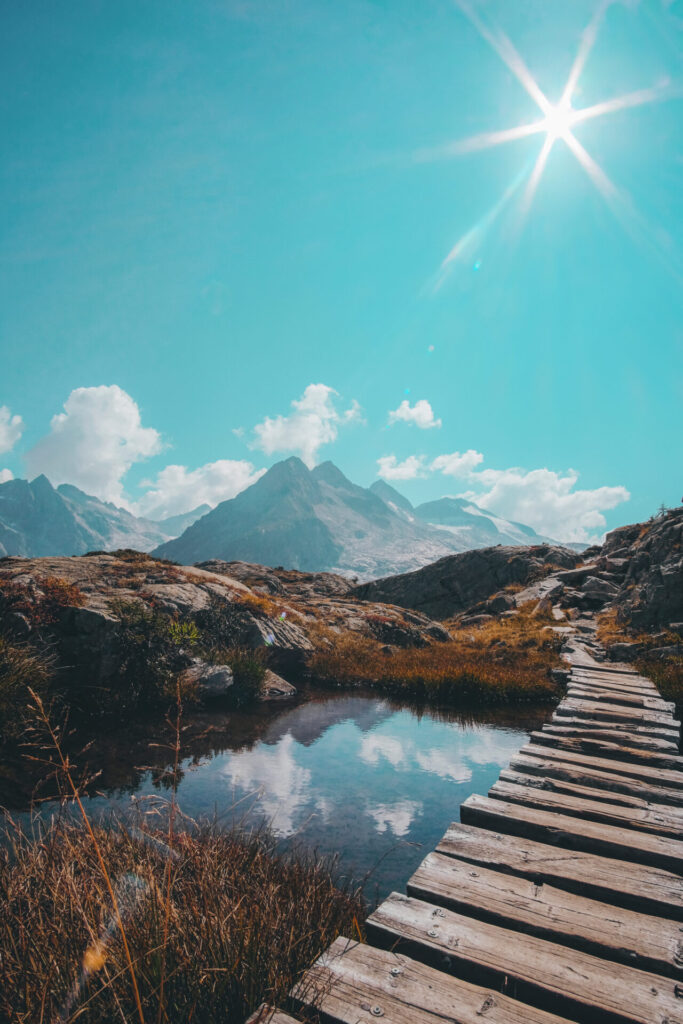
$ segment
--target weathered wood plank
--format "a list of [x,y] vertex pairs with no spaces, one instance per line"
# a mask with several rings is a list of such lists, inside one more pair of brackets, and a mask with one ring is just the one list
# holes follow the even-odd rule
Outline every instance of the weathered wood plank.
[[630,721],[613,721],[599,720],[589,717],[572,715],[572,708],[564,708],[561,704],[553,714],[550,722],[545,723],[549,726],[560,726],[564,728],[572,727],[578,730],[591,730],[591,734],[596,731],[603,732],[617,732],[621,735],[626,734],[630,736],[660,739],[666,742],[677,751],[679,744],[679,732],[673,728],[664,728],[658,725],[640,724],[634,719]]
[[630,762],[651,765],[661,769],[680,771],[683,759],[679,755],[649,751],[625,742],[608,741],[597,734],[593,736],[557,735],[540,731],[531,732],[531,739],[533,743],[567,750],[622,762]]
[[580,851],[568,850],[549,844],[460,823],[452,823],[437,847],[437,852],[501,872],[513,874],[535,882],[544,882],[561,889],[652,916],[671,918],[683,923],[683,880],[678,874],[647,866]]
[[588,686],[619,691],[619,692],[639,694],[645,696],[658,696],[658,691],[654,684],[644,679],[626,681],[622,678],[591,675],[587,673],[572,671],[570,679]]
[[583,732],[589,729],[592,736],[596,731],[602,734],[607,732],[618,733],[619,737],[628,736],[638,740],[638,746],[643,738],[664,741],[667,745],[666,749],[677,752],[679,744],[679,735],[676,730],[666,729],[659,726],[641,725],[634,721],[629,722],[599,721],[591,718],[575,717],[570,714],[564,716],[559,706],[552,716],[550,721],[543,726],[554,731],[554,727],[570,728]]
[[682,948],[680,926],[677,922],[648,917],[627,909],[615,907],[535,881],[469,864],[456,858],[430,853],[407,882],[407,891],[410,896],[491,924],[504,927],[599,956],[610,962],[629,965],[674,977],[682,976],[678,960]]
[[672,740],[665,739],[659,736],[653,736],[636,726],[629,728],[616,726],[612,723],[595,723],[585,720],[565,719],[566,724],[557,724],[553,721],[543,725],[542,730],[545,734],[556,736],[583,737],[587,736],[591,738],[595,737],[606,741],[627,744],[632,747],[636,747],[647,752],[676,754],[678,750],[678,744]]
[[292,992],[292,998],[301,1005],[313,1007],[322,1013],[325,1021],[337,1024],[363,1024],[380,1018],[388,1024],[481,1024],[484,1020],[489,1024],[567,1024],[566,1019],[520,1002],[496,991],[466,982],[400,954],[378,949],[339,938],[306,973],[302,981]]
[[623,667],[613,664],[608,665],[595,663],[589,664],[581,664],[572,662],[570,658],[570,662],[573,670],[602,674],[608,674],[626,677],[635,677],[649,683],[650,680],[638,673],[635,669],[624,666]]
[[473,824],[562,846],[571,849],[577,849],[657,867],[680,873],[683,869],[683,842],[673,839],[539,809],[488,797],[473,794],[460,806],[461,819],[466,824]]
[[589,688],[582,685],[570,682],[567,688],[567,697],[602,704],[607,704],[626,707],[641,707],[647,710],[659,711],[673,719],[675,711],[675,703],[658,698],[640,696],[621,693],[617,691],[608,691]]
[[640,760],[632,762],[621,760],[614,756],[607,757],[592,755],[577,748],[566,748],[560,745],[539,744],[534,741],[521,748],[520,754],[541,757],[588,767],[646,781],[651,785],[683,790],[683,772],[675,768],[671,769],[660,765],[652,766]]
[[569,717],[589,718],[596,721],[607,721],[627,724],[633,722],[640,725],[650,725],[655,728],[660,728],[670,732],[679,732],[681,723],[669,714],[651,710],[641,707],[631,707],[615,705],[604,701],[598,702],[575,698],[568,695],[555,710]]
[[301,1024],[296,1019],[281,1011],[266,1004],[262,1004],[246,1022],[246,1024]]
[[662,947],[663,959],[656,959],[653,964],[658,973],[616,964],[596,956],[508,928],[487,923],[444,908],[435,909],[432,903],[392,893],[369,918],[366,924],[367,934],[372,944],[397,951],[471,981],[491,986],[524,1002],[581,1020],[626,1021],[632,1024],[650,1024],[654,1020],[676,1018],[678,1011],[675,981],[661,978],[663,970],[674,971],[674,977],[680,977],[683,971],[674,965],[670,951]]
[[521,753],[512,759],[509,766],[512,771],[520,773],[563,782],[572,788],[566,792],[572,791],[576,788],[591,787],[594,793],[603,793],[602,798],[622,803],[626,797],[638,802],[632,806],[637,806],[641,801],[670,806],[683,809],[683,792],[673,789],[660,788],[641,781],[614,773],[552,759],[552,748],[546,748],[546,755],[530,756]]
[[544,787],[538,778],[521,776],[514,772],[503,771],[498,780],[489,791],[490,797],[584,819],[613,825],[620,828],[633,829],[683,841],[683,818],[672,813],[665,813],[668,809],[641,801],[639,806],[604,802],[600,799],[595,799],[593,791],[586,787],[575,787],[581,793],[564,791],[554,788],[552,780],[548,779]]

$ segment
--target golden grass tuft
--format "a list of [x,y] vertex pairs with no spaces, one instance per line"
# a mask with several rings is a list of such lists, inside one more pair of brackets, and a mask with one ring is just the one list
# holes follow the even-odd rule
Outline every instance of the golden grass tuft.
[[74,1020],[88,1024],[140,1019],[126,955],[113,915],[112,902],[95,849],[96,844],[113,883],[145,1021],[241,1022],[264,1000],[280,1003],[301,973],[338,934],[355,934],[364,909],[358,893],[336,887],[330,865],[306,853],[282,855],[267,834],[244,834],[206,827],[174,833],[170,860],[167,854],[168,833],[125,828],[122,824],[93,829],[94,842],[83,825],[62,819],[40,828],[36,823],[32,837],[8,827],[0,856],[0,1019],[25,1023]]
[[477,627],[461,627],[454,623],[450,626],[451,639],[425,648],[396,648],[388,655],[377,640],[354,633],[338,634],[319,626],[316,630],[317,650],[308,664],[312,673],[318,680],[343,685],[364,684],[414,699],[453,704],[472,702],[494,704],[523,700],[549,701],[559,696],[558,686],[551,680],[550,669],[561,666],[559,655],[560,639],[548,627],[552,621],[548,616],[534,616],[530,607],[521,610],[517,616],[492,620]]

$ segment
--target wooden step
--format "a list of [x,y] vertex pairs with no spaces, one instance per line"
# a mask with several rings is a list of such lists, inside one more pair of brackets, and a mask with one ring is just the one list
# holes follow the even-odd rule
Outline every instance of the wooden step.
[[266,1004],[262,1004],[255,1012],[244,1024],[299,1024],[301,1023],[289,1015]]
[[629,762],[613,756],[608,757],[591,755],[576,748],[566,748],[560,745],[539,744],[533,742],[521,748],[520,754],[546,758],[617,774],[644,781],[651,785],[666,788],[683,790],[683,772],[675,768],[669,769],[659,766],[654,766],[641,762]]
[[466,824],[473,824],[562,846],[658,867],[675,872],[683,872],[683,842],[673,839],[553,812],[473,794],[460,806],[461,819]]
[[540,731],[531,732],[532,743],[599,757],[654,766],[663,769],[680,771],[683,759],[679,755],[651,751],[636,747],[626,742],[620,743],[606,740],[597,734],[593,736],[558,735]]
[[633,720],[629,722],[620,722],[596,720],[591,718],[576,717],[571,714],[563,716],[561,706],[553,714],[550,721],[542,728],[551,727],[572,728],[580,731],[591,730],[591,735],[597,731],[601,733],[610,732],[617,732],[620,738],[625,735],[635,739],[650,738],[657,740],[663,740],[667,745],[666,749],[678,750],[679,744],[679,735],[677,730],[664,728],[647,724],[642,725]]
[[313,1008],[321,1013],[326,1024],[363,1024],[379,1018],[387,1024],[520,1024],[567,1024],[566,1019],[517,1001],[497,991],[466,982],[400,954],[357,943],[340,937],[307,972],[292,992],[292,997],[300,1006]]
[[[593,955],[508,928],[487,923],[444,908],[436,909],[428,902],[392,893],[369,918],[366,924],[368,937],[374,945],[394,950],[468,980],[493,987],[526,1003],[583,1021],[622,1021],[631,1024],[650,1024],[654,1020],[676,1019],[679,1009],[675,981],[650,972],[616,964]],[[663,960],[656,960],[657,968],[673,969],[675,979],[683,973],[681,967],[674,967],[670,951],[662,946]]]
[[675,703],[657,698],[626,694],[615,691],[596,690],[576,683],[569,683],[567,690],[567,697],[576,699],[625,707],[641,707],[646,710],[658,711],[673,718],[675,711]]
[[570,676],[570,681],[595,689],[613,690],[629,694],[655,697],[659,697],[659,692],[653,684],[645,680],[626,681],[620,678],[602,676],[598,677],[585,673],[573,671]]
[[672,732],[679,733],[681,723],[669,714],[650,710],[640,707],[629,707],[574,698],[567,696],[556,709],[556,713],[560,713],[566,717],[587,718],[597,721],[607,721],[627,724],[633,722],[640,725],[649,725]]
[[680,924],[622,909],[541,883],[470,864],[455,858],[431,852],[408,881],[407,890],[410,896],[491,924],[508,928],[601,957],[608,961],[632,966],[679,978],[683,973],[678,961],[682,947]]
[[526,777],[510,771],[502,771],[498,780],[489,791],[489,797],[570,816],[663,836],[683,841],[683,818],[658,805],[649,806],[642,800],[639,806],[605,802],[601,799],[595,799],[594,791],[586,787],[576,787],[573,793],[554,788],[550,779],[545,787],[537,777]]
[[598,674],[615,675],[628,678],[634,677],[650,684],[650,680],[638,673],[636,669],[625,667],[619,667],[612,664],[577,664],[571,663],[573,672],[577,670]]
[[544,882],[564,890],[653,916],[671,918],[683,923],[683,879],[677,874],[660,869],[585,852],[565,849],[552,845],[461,823],[452,823],[437,847],[437,852],[484,867],[525,878],[534,882]]
[[650,753],[665,754],[678,754],[678,743],[658,736],[652,736],[646,731],[634,726],[628,729],[611,724],[611,728],[607,727],[608,723],[596,723],[575,719],[564,719],[566,724],[546,723],[542,728],[543,734],[561,737],[589,737],[615,743],[623,743]]
[[683,791],[656,786],[614,773],[552,759],[553,752],[552,748],[546,748],[546,755],[530,756],[521,753],[510,761],[510,769],[515,772],[563,782],[572,788],[564,791],[570,792],[576,787],[592,787],[594,792],[603,794],[604,799],[622,803],[622,797],[627,797],[637,801],[633,806],[649,802],[683,809]]

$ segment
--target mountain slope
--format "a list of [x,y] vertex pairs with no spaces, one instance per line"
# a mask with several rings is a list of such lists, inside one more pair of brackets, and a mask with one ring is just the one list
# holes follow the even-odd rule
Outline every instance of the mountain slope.
[[507,520],[486,509],[482,509],[471,501],[461,498],[444,497],[440,499],[420,505],[413,511],[419,519],[449,532],[462,543],[461,550],[500,544],[535,544],[548,542],[555,543],[551,539],[538,534],[530,527]]
[[283,566],[308,571],[334,570],[368,577],[423,565],[454,549],[451,538],[422,523],[411,523],[398,514],[373,491],[353,484],[329,461],[309,470],[300,459],[293,457],[275,465],[253,485],[231,500],[222,503],[192,526],[180,538],[157,547],[155,554],[188,564],[214,558]]
[[114,550],[127,547],[145,551],[177,534],[195,517],[202,514],[207,506],[160,523],[138,518],[125,510],[86,494],[73,485],[63,484],[55,489],[45,475],[41,475],[32,481],[16,479],[0,484],[0,556],[40,557],[50,555],[77,555],[92,550]]

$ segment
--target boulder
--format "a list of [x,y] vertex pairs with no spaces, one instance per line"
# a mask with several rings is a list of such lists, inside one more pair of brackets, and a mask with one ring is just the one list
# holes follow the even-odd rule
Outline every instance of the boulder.
[[229,665],[211,664],[200,658],[193,658],[191,665],[183,672],[183,682],[191,685],[202,699],[212,699],[226,697],[234,683],[234,679],[232,670]]
[[259,693],[259,700],[264,701],[286,699],[294,697],[297,693],[297,689],[280,676],[271,670],[267,668]]
[[642,644],[634,642],[619,642],[610,645],[608,649],[608,655],[611,660],[617,661],[630,662],[636,659],[642,654],[644,649]]

